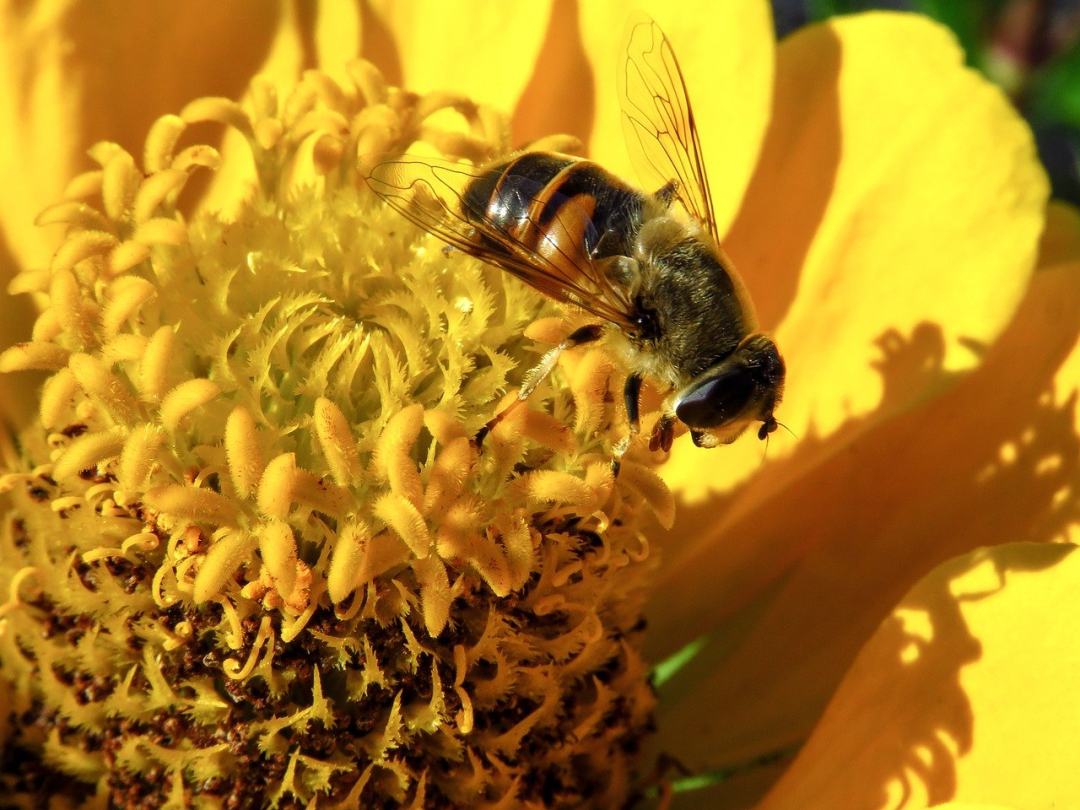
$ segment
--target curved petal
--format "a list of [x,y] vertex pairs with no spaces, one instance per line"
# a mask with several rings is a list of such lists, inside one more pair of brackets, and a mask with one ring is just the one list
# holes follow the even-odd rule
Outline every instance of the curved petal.
[[[726,232],[735,215],[760,152],[770,110],[774,57],[774,44],[770,5],[762,0],[716,4],[697,0],[677,4],[655,0],[637,4],[657,21],[675,48],[694,108],[712,188],[713,203],[720,233]],[[631,180],[636,176],[625,149],[616,82],[617,66],[624,55],[627,9],[625,3],[606,0],[581,4],[585,49],[593,69],[597,101],[596,120],[589,146],[589,155],[619,175]]]
[[[45,374],[34,372],[25,372],[17,374],[0,374],[0,433],[20,427],[27,422],[34,409],[34,391],[44,380]],[[0,289],[0,348],[6,348],[15,343],[29,339],[34,316],[33,305],[28,295],[12,296]],[[10,278],[15,272],[15,262],[1,236],[0,238],[0,278]],[[0,465],[8,460],[0,448]]]
[[368,8],[363,22],[366,27],[383,26],[395,44],[402,71],[402,85],[415,92],[445,90],[464,94],[476,101],[506,112],[511,111],[529,79],[547,27],[551,10],[551,0],[517,4],[509,14],[507,6],[495,3],[448,3],[431,0],[403,3],[392,0],[373,0],[361,4]]
[[[661,688],[660,746],[696,770],[723,767],[797,744],[813,725],[859,647],[908,587],[944,559],[977,547],[1017,540],[1061,540],[1080,523],[1075,505],[1080,486],[1080,435],[1076,422],[1079,379],[1058,388],[1059,371],[1080,338],[1080,249],[1070,257],[1047,249],[1052,266],[1041,267],[1011,325],[985,354],[980,368],[957,379],[939,365],[943,334],[930,326],[917,331],[912,341],[897,339],[882,373],[891,388],[894,373],[907,380],[913,367],[928,376],[923,388],[948,388],[941,396],[869,427],[858,418],[839,430],[830,453],[764,500],[733,508],[715,502],[679,515],[693,526],[717,525],[712,544],[669,570],[652,603],[649,639],[658,658],[700,636],[697,656]],[[1054,204],[1046,244],[1059,239],[1058,228],[1080,232],[1077,212]]]
[[70,176],[89,167],[83,153],[94,141],[111,139],[138,156],[149,124],[162,114],[175,111],[193,97],[207,95],[239,96],[254,71],[262,64],[275,35],[283,3],[248,0],[227,4],[206,0],[181,4],[157,3],[134,4],[115,0],[86,4],[55,1],[4,4],[0,14],[0,173],[6,180],[0,190],[0,227],[18,264],[24,267],[43,263],[51,253],[55,234],[31,226],[37,211],[57,199]]
[[[365,34],[371,34],[365,29],[362,3],[350,4],[323,1],[319,6],[311,31],[317,63],[320,69],[343,83],[347,78],[346,64],[359,55],[364,57]],[[298,13],[304,9],[304,5],[300,4],[297,9]]]
[[1074,807],[1080,797],[1080,769],[1075,768],[1075,750],[1080,741],[1080,693],[1073,686],[1080,663],[1080,647],[1075,630],[1080,620],[1080,555],[1072,544],[1012,544],[977,551],[939,566],[909,592],[862,649],[801,754],[761,805],[761,810],[867,807],[919,808],[938,801],[999,802],[1029,808]]
[[584,144],[588,144],[594,125],[597,107],[612,102],[597,97],[594,71],[585,49],[578,0],[554,0],[542,47],[533,66],[531,75],[514,108],[512,124],[512,144],[526,144],[551,134],[567,134],[576,137]]
[[[758,167],[725,245],[747,281],[765,328],[773,329],[788,365],[787,391],[777,415],[799,436],[827,436],[851,418],[896,413],[932,393],[918,368],[889,390],[876,367],[883,336],[894,331],[906,336],[922,323],[942,330],[942,362],[949,371],[970,368],[979,361],[966,342],[991,342],[1013,313],[1032,270],[1048,188],[1028,130],[1001,92],[963,65],[963,54],[947,30],[917,15],[866,13],[806,28],[784,40],[779,47],[772,119]],[[722,464],[680,443],[664,476],[687,500],[696,501],[743,481],[761,465],[762,448],[746,438],[724,451]],[[769,452],[774,458],[793,452],[796,442],[778,433]]]

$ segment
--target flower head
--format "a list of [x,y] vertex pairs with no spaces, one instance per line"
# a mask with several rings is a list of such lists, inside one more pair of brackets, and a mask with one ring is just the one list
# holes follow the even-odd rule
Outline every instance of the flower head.
[[[571,132],[595,160],[628,181],[613,66],[620,53],[625,6],[601,1],[543,0],[515,6],[370,1],[360,4],[150,4],[138,14],[92,15],[79,5],[19,4],[0,12],[12,70],[0,73],[0,223],[15,266],[14,290],[43,291],[57,226],[29,227],[32,213],[58,194],[88,144],[105,136],[140,154],[141,134],[194,96],[239,97],[255,71],[291,87],[304,68],[319,64],[333,85],[311,74],[319,107],[342,114],[285,134],[285,107],[261,84],[238,116],[234,104],[203,100],[183,113],[190,120],[226,117],[231,128],[185,243],[147,242],[150,256],[128,273],[152,283],[112,344],[49,346],[84,322],[94,331],[113,300],[76,264],[56,302],[82,297],[88,309],[55,306],[34,335],[47,346],[35,357],[62,369],[41,403],[64,403],[67,391],[98,412],[111,387],[86,392],[69,360],[78,353],[101,361],[122,382],[142,367],[121,349],[133,337],[152,340],[168,288],[184,283],[202,303],[205,282],[175,273],[168,281],[136,268],[181,268],[180,255],[228,256],[237,270],[228,290],[277,285],[279,302],[246,310],[227,294],[235,335],[212,349],[195,338],[223,320],[221,305],[191,307],[176,321],[181,374],[159,385],[159,400],[146,400],[140,378],[127,392],[161,438],[155,454],[192,460],[144,478],[143,493],[158,502],[151,532],[99,534],[103,505],[128,510],[137,501],[114,497],[67,500],[42,476],[81,438],[31,425],[15,455],[11,515],[32,511],[60,552],[42,557],[23,522],[2,546],[3,618],[0,735],[14,742],[5,761],[5,785],[64,772],[100,780],[100,734],[69,720],[133,693],[70,674],[105,655],[144,701],[111,739],[122,774],[171,775],[154,758],[191,750],[189,730],[232,718],[239,731],[193,752],[183,783],[209,771],[271,776],[273,787],[317,791],[326,706],[350,717],[330,731],[339,752],[364,739],[361,790],[424,805],[444,789],[435,778],[483,791],[488,802],[571,803],[601,773],[620,796],[627,759],[596,763],[598,739],[631,751],[651,701],[589,656],[617,641],[629,674],[642,588],[651,590],[644,655],[655,663],[657,731],[641,769],[672,754],[694,775],[676,786],[672,807],[926,807],[948,801],[1070,807],[1080,793],[1069,759],[1075,732],[1080,222],[1066,206],[1047,204],[1030,134],[1007,99],[965,66],[955,40],[923,17],[869,12],[807,27],[776,43],[766,0],[733,3],[644,1],[677,49],[697,116],[724,242],[791,370],[779,431],[765,452],[752,440],[709,453],[679,442],[662,474],[677,496],[679,519],[670,534],[648,533],[662,561],[622,534],[639,495],[668,519],[670,504],[644,468],[629,467],[624,523],[592,516],[607,486],[593,454],[605,455],[615,368],[602,351],[569,356],[507,434],[472,457],[463,439],[497,409],[498,374],[509,388],[535,357],[528,342],[557,340],[569,327],[493,271],[439,253],[439,246],[375,207],[337,169],[354,173],[365,149],[402,148],[418,134],[364,128],[359,111],[395,128],[409,117],[372,73],[342,68],[357,50],[414,91],[453,87],[510,112],[511,138],[498,118],[442,94],[451,111],[411,118],[421,136],[451,154],[482,157],[551,133]],[[116,646],[83,612],[48,604],[47,591],[102,601],[82,584],[129,564],[143,606],[137,645],[161,652],[148,663]],[[502,596],[495,590],[514,568],[504,529],[516,503],[532,502],[532,563],[543,565],[538,542],[565,552],[594,520],[599,563],[620,569],[596,574],[585,551],[556,559],[537,579]],[[476,687],[512,675],[515,695],[535,687],[537,644],[551,660],[591,667],[553,723],[548,703],[483,702]],[[311,393],[313,359],[346,330],[334,318],[364,321],[358,397]],[[443,561],[451,597],[440,634],[427,563],[448,535],[463,555],[477,550],[460,542],[472,506],[492,506],[490,525],[501,563],[472,556]],[[483,299],[496,315],[459,353],[476,364],[462,375],[458,411],[446,411],[437,388],[445,384],[450,348],[432,336],[469,326],[465,311]],[[325,549],[309,538],[343,489],[373,506]],[[28,644],[11,640],[48,632],[62,679],[45,681],[58,704],[36,703]],[[525,437],[509,475],[531,491],[484,490],[462,516],[440,494],[493,482],[492,467]],[[576,606],[597,598],[606,633],[593,644],[589,625],[562,614],[559,600],[521,603],[536,588],[570,589]],[[36,401],[21,375],[0,376],[0,402],[8,422]],[[213,670],[212,689],[178,685],[153,673],[198,662]],[[563,721],[585,704],[607,729],[584,751],[578,727]],[[180,717],[146,705],[164,685],[196,705]],[[474,612],[477,594],[508,636],[488,648]],[[245,536],[229,529],[214,494],[255,518]],[[169,516],[168,499],[201,491],[199,518]],[[480,632],[459,685],[454,634]],[[495,726],[522,734],[516,756],[492,749]],[[331,265],[353,269],[352,281],[301,275]],[[343,703],[345,679],[384,678]],[[329,776],[334,797],[351,784],[356,763]],[[563,618],[582,634],[551,654]],[[27,334],[13,316],[0,320],[7,344]],[[237,401],[240,382],[280,394]],[[186,609],[210,618],[187,642]],[[435,545],[425,559],[413,552],[423,529]],[[442,756],[438,768],[420,767],[412,751]],[[353,244],[386,265],[369,263],[339,248]],[[490,299],[452,291],[481,281]],[[407,318],[422,309],[411,356]],[[561,532],[542,515],[572,510]],[[376,766],[372,749],[401,740]],[[216,643],[211,657],[194,655],[204,638]],[[460,686],[473,709],[468,735]],[[138,803],[145,783],[123,784]]]
[[[38,222],[67,227],[48,269],[18,277],[17,288],[47,297],[31,340],[6,350],[0,368],[48,370],[35,422],[23,431],[4,483],[13,501],[4,524],[0,658],[21,718],[10,745],[42,760],[44,768],[107,791],[115,803],[164,799],[305,806],[317,798],[371,805],[392,800],[427,806],[616,805],[628,796],[635,753],[654,702],[638,647],[650,548],[641,531],[643,507],[671,521],[671,495],[647,465],[630,460],[616,484],[609,465],[615,369],[601,351],[587,354],[500,422],[480,450],[472,439],[534,360],[534,339],[557,340],[570,327],[539,295],[493,268],[442,249],[369,193],[360,178],[378,155],[423,142],[451,155],[478,160],[506,149],[500,118],[458,96],[411,94],[388,86],[370,63],[353,62],[347,84],[313,71],[287,96],[257,81],[248,104],[206,97],[156,121],[147,136],[142,165],[116,144],[99,143],[90,152],[101,168],[80,176]],[[209,145],[177,146],[187,127],[202,120],[225,124],[247,140],[252,182],[228,216],[204,212],[185,219],[177,201],[194,171],[230,171]],[[29,775],[15,787],[27,797],[40,788]]]

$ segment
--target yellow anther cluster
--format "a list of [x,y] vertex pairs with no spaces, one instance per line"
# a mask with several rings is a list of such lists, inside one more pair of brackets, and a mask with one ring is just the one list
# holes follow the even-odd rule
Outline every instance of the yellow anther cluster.
[[[641,606],[650,565],[642,520],[671,521],[672,500],[644,457],[628,456],[617,481],[610,472],[610,448],[622,429],[616,368],[602,350],[572,354],[526,405],[514,409],[478,449],[471,440],[538,357],[536,341],[556,341],[572,327],[545,300],[499,271],[441,247],[374,198],[360,181],[379,154],[423,147],[478,162],[506,150],[503,119],[458,97],[413,95],[388,86],[371,66],[358,61],[345,85],[313,72],[281,99],[268,83],[255,83],[246,102],[202,98],[152,126],[141,163],[113,143],[89,151],[100,167],[73,180],[65,200],[41,214],[40,223],[67,228],[50,268],[21,274],[11,288],[46,302],[29,341],[2,353],[0,369],[48,371],[36,423],[25,429],[1,484],[8,499],[0,545],[0,691],[11,707],[10,745],[29,765],[12,793],[30,803],[43,789],[130,806],[463,807],[619,806],[628,797],[637,744],[650,723],[653,700],[638,648]],[[185,183],[200,168],[213,172],[211,199],[231,199],[228,214],[185,203]],[[192,123],[223,124],[239,149],[182,144]]]

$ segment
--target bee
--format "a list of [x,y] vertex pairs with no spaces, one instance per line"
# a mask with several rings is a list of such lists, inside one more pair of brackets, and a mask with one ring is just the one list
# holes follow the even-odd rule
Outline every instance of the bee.
[[[647,377],[666,398],[649,442],[651,450],[670,450],[677,421],[687,426],[697,447],[712,447],[733,441],[752,423],[759,422],[758,437],[763,440],[778,427],[773,413],[782,396],[786,366],[773,340],[758,330],[753,306],[734,267],[721,248],[699,138],[683,75],[667,38],[651,18],[632,23],[619,73],[619,93],[626,142],[643,181],[656,184],[652,194],[633,188],[590,160],[552,152],[526,151],[482,167],[405,156],[378,164],[366,179],[372,191],[410,220],[455,248],[505,270],[554,300],[588,312],[597,321],[575,330],[525,375],[516,402],[524,401],[554,367],[562,351],[605,338],[628,368],[623,396],[630,433],[614,448],[614,467],[640,429],[640,392]],[[477,436],[478,443],[502,415],[498,414]]]

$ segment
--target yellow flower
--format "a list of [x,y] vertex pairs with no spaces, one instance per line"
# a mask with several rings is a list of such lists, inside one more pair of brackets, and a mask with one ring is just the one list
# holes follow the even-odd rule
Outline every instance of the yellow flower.
[[[1080,794],[1068,756],[1077,708],[1069,683],[1079,654],[1070,599],[1080,576],[1069,546],[1007,544],[1075,539],[1076,491],[1080,225],[1074,212],[1051,204],[1026,130],[999,94],[967,70],[949,35],[920,18],[870,13],[806,30],[773,47],[767,3],[747,2],[650,8],[678,50],[699,118],[725,244],[748,281],[764,325],[775,332],[789,364],[789,388],[779,416],[799,438],[774,433],[767,455],[750,439],[710,453],[679,444],[664,474],[681,499],[678,523],[663,539],[646,641],[660,668],[657,751],[674,756],[701,777],[675,796],[678,806],[747,807],[770,790],[765,807],[919,807],[951,801],[1034,807],[1070,806]],[[47,267],[57,234],[37,234],[28,223],[83,166],[76,157],[85,145],[109,137],[136,154],[150,122],[201,95],[239,96],[255,71],[286,87],[303,67],[321,66],[337,79],[358,45],[397,83],[421,92],[449,87],[512,113],[514,144],[560,130],[583,138],[594,158],[632,178],[621,148],[613,68],[624,12],[620,3],[558,1],[518,6],[510,19],[489,8],[372,2],[361,9],[253,5],[227,16],[215,5],[153,8],[125,18],[51,5],[3,12],[6,55],[3,138],[0,216],[11,265]],[[220,172],[204,199],[209,210],[233,210],[236,181]],[[10,376],[3,384],[5,414],[14,417],[29,400]],[[17,598],[34,590],[30,575],[6,571]],[[5,319],[6,341],[22,340],[30,329],[25,320]]]
[[[390,86],[371,63],[353,59],[341,81],[313,69],[287,91],[256,77],[243,104],[221,96],[200,97],[152,122],[138,155],[106,140],[88,150],[98,167],[77,176],[36,221],[64,229],[47,267],[16,274],[11,289],[43,299],[30,336],[0,353],[0,372],[47,371],[32,420],[8,440],[0,491],[8,493],[0,536],[0,667],[6,790],[29,807],[49,797],[122,806],[363,806],[462,807],[623,806],[635,790],[634,767],[656,703],[640,651],[645,588],[654,565],[643,527],[648,512],[670,526],[673,499],[645,456],[628,454],[615,481],[610,453],[617,416],[613,364],[600,349],[568,360],[523,403],[511,392],[536,360],[536,344],[561,340],[572,328],[551,303],[507,274],[435,243],[368,191],[363,179],[378,156],[424,146],[481,162],[509,151],[502,116],[457,94],[415,94]],[[184,216],[188,183],[206,170],[216,174],[215,204]],[[201,124],[223,125],[237,142],[224,151],[189,139]],[[496,411],[503,413],[480,447],[474,439]]]

